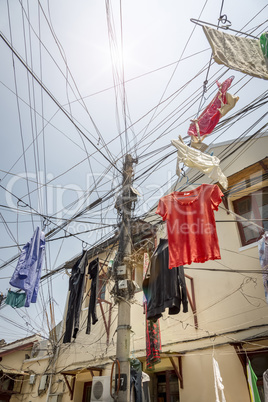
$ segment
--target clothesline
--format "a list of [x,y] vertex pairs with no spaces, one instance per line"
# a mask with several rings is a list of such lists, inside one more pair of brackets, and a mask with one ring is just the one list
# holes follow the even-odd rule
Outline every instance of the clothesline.
[[219,272],[238,273],[245,273],[258,274],[262,274],[263,276],[263,270],[245,269],[241,269],[237,270],[233,269],[213,268],[205,268],[203,267],[199,268],[188,266],[190,267],[184,266],[184,269],[186,270],[190,269],[189,270],[210,271]]
[[[263,231],[265,229],[262,226],[258,225],[251,220],[248,219],[243,217],[243,216],[237,214],[231,210],[225,207],[220,206],[218,207],[226,211],[227,211],[241,220],[242,220],[246,222],[248,222],[255,226]],[[261,221],[267,221],[267,219],[261,219]],[[258,219],[254,219],[255,221],[260,220]]]
[[[255,226],[262,230],[264,230],[264,228],[254,223],[253,220],[256,221],[260,221],[264,222],[268,221],[268,219],[259,219],[255,218],[252,220],[245,218],[235,213],[227,208],[220,206],[218,207],[222,209],[225,211],[229,212],[240,219],[245,221],[246,222],[250,223]],[[216,223],[237,223],[237,220],[215,220]],[[156,225],[163,224],[166,222],[160,221],[162,220],[157,220]]]
[[224,30],[227,31],[227,30],[230,31],[237,33],[242,34],[248,37],[250,37],[254,39],[259,39],[259,38],[248,33],[237,30],[230,28],[230,26],[221,26],[210,23],[196,19],[192,18],[189,20],[197,25],[204,27],[202,26],[206,25],[211,26],[216,28],[219,29],[219,28]]
[[[237,223],[237,220],[216,220],[216,223],[220,223],[221,222],[225,223],[225,222],[229,223],[227,222]],[[268,219],[252,219],[255,221],[268,221]],[[250,220],[249,222],[251,222]]]

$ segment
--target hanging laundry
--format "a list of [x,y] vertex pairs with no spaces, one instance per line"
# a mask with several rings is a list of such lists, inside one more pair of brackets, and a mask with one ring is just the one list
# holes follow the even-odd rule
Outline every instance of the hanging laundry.
[[12,292],[14,291],[9,290],[6,298],[5,303],[13,307],[14,308],[20,308],[25,306],[26,294],[27,293]]
[[[145,279],[149,266],[150,262],[149,255],[149,253],[144,253],[143,266],[143,280]],[[144,291],[143,294],[143,303],[147,302],[147,300]]]
[[198,137],[199,141],[203,136],[210,134],[218,123],[221,117],[234,107],[239,98],[229,94],[227,98],[227,91],[231,84],[235,76],[231,76],[231,77],[227,79],[221,84],[216,80],[216,83],[219,89],[215,96],[209,104],[200,115],[197,119],[193,120],[187,132],[189,136],[193,136]]
[[99,260],[98,258],[90,262],[88,269],[88,273],[91,280],[90,298],[88,310],[88,318],[87,325],[86,334],[90,334],[91,328],[91,319],[94,326],[98,320],[96,312],[97,295],[98,285],[99,264]]
[[263,277],[263,281],[265,293],[265,297],[267,304],[268,302],[268,231],[266,231],[258,242],[258,248],[260,264],[263,272],[262,277]]
[[201,152],[205,152],[208,147],[208,145],[203,142],[201,142],[205,139],[206,135],[203,136],[199,138],[194,136],[191,136],[191,141],[190,146],[193,148],[200,150]]
[[268,402],[268,368],[263,374],[263,382],[264,396],[265,398],[264,402]]
[[145,302],[145,310],[146,332],[146,366],[147,370],[152,370],[154,369],[154,365],[161,362],[160,354],[161,350],[161,343],[160,328],[159,321],[158,319],[155,323],[151,320],[147,320],[147,307]]
[[202,185],[193,190],[182,192],[175,191],[161,198],[156,211],[167,223],[167,227],[169,250],[169,269],[194,262],[204,262],[208,260],[221,259],[214,214],[214,210],[218,211],[218,207],[222,200],[223,193],[217,185],[202,184]]
[[215,29],[210,28],[207,26],[203,26],[204,32],[212,49],[214,59],[216,63],[223,64],[231,69],[233,69],[252,76],[265,79],[268,79],[268,74],[267,61],[263,55],[261,45],[259,40],[240,37],[228,34]]
[[246,369],[247,369],[247,377],[249,388],[251,402],[261,402],[261,401],[258,390],[257,383],[257,377],[255,373],[252,368],[251,363],[248,358]]
[[25,291],[26,295],[25,307],[29,307],[31,303],[36,303],[40,280],[42,268],[43,259],[45,251],[45,235],[38,226],[35,231],[31,240],[24,245],[14,272],[9,283],[13,286],[20,289]]
[[130,362],[130,384],[131,402],[143,402],[142,393],[142,366],[141,362],[137,359],[131,359]]
[[144,372],[142,372],[142,401],[145,402],[150,402],[150,396],[149,385],[150,379],[149,375]]
[[64,336],[63,343],[67,343],[71,342],[71,335],[73,331],[73,338],[76,338],[79,327],[80,315],[81,308],[83,295],[85,272],[87,264],[87,253],[85,249],[80,257],[74,265],[72,269],[71,276],[69,280],[69,292],[70,290],[68,305],[66,320],[66,327]]
[[[218,363],[214,357],[213,358],[213,367],[214,379],[214,383],[216,398],[216,402],[222,402],[226,402],[226,401],[224,393],[224,386],[222,382],[222,379]],[[219,395],[219,391],[221,396],[221,401],[220,400]]]
[[268,58],[268,33],[267,32],[263,33],[260,37],[260,43],[261,49],[263,54],[266,59]]
[[221,117],[225,116],[231,109],[233,109],[239,99],[239,97],[237,96],[235,96],[227,92],[226,95],[226,103],[221,107],[219,111],[220,111]]
[[176,173],[180,178],[180,169],[179,164],[182,163],[189,167],[193,167],[208,175],[212,179],[219,182],[226,190],[228,187],[228,181],[226,177],[223,173],[219,165],[221,161],[216,156],[203,153],[199,150],[191,148],[185,144],[181,136],[180,135],[178,140],[171,140],[171,143],[178,149],[177,156],[177,164]]
[[[143,303],[145,316],[146,328],[146,368],[150,370],[154,369],[154,364],[161,362],[160,354],[161,348],[160,330],[159,319],[155,322],[147,319],[147,299],[145,293],[148,288],[148,278],[147,280],[147,284],[145,292],[143,294]],[[148,270],[150,263],[149,258],[149,254],[145,252],[144,256],[143,275],[143,280],[145,280]],[[148,293],[147,296],[148,298]]]
[[183,266],[177,267],[171,270],[168,268],[169,262],[168,240],[164,239],[160,239],[160,242],[151,259],[150,270],[147,274],[143,282],[143,289],[147,302],[147,319],[155,321],[161,317],[167,307],[170,315],[174,315],[179,313],[182,305],[182,310],[184,313],[188,312],[188,306],[187,293]]

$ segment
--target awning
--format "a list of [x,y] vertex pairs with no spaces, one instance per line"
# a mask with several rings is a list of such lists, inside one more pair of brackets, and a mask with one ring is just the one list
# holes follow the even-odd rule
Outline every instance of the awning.
[[[73,369],[61,371],[61,373],[64,377],[64,379],[68,388],[70,396],[70,399],[73,400],[73,398],[75,383],[76,375],[79,374],[87,372],[91,372],[90,373],[93,378],[94,374],[94,370],[95,372],[96,370],[101,377],[103,368],[99,367],[78,367]],[[74,381],[70,384],[67,377],[65,376],[72,376],[74,377]]]
[[91,372],[96,371],[100,372],[104,369],[101,367],[78,367],[73,369],[61,371],[61,374],[66,375],[76,376],[77,374],[84,373],[88,371]]
[[15,375],[22,375],[27,376],[30,374],[26,372],[21,370],[13,369],[9,368],[5,368],[0,366],[0,372],[3,372],[4,374]]

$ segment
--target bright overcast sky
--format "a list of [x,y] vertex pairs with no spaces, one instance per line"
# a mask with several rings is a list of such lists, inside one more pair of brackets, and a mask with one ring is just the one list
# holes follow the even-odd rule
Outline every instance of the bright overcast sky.
[[[1,229],[0,264],[19,253],[19,248],[30,239],[35,227],[44,225],[47,233],[99,198],[108,198],[90,212],[65,227],[67,232],[59,231],[47,245],[43,274],[53,269],[82,251],[82,244],[92,247],[97,239],[112,235],[117,221],[113,195],[120,185],[123,158],[127,151],[139,159],[135,172],[135,185],[142,195],[134,215],[141,216],[161,197],[175,179],[176,153],[169,141],[179,135],[186,136],[190,121],[198,113],[203,86],[208,71],[207,91],[202,99],[202,107],[207,105],[216,91],[216,80],[222,81],[234,74],[234,80],[230,92],[240,97],[235,112],[246,106],[267,91],[267,81],[245,75],[212,62],[208,73],[211,51],[201,27],[191,22],[190,17],[217,25],[221,7],[234,29],[258,36],[267,29],[267,2],[262,0],[235,1],[231,0],[183,1],[137,0],[133,1],[45,0],[34,2],[27,0],[1,0],[0,5],[0,52],[1,56],[0,71],[1,164],[0,221]],[[9,342],[42,330],[47,334],[43,313],[51,297],[55,303],[56,323],[62,318],[68,287],[68,276],[64,272],[42,283],[37,304],[27,309],[12,310],[10,306],[2,306],[0,311],[1,337]],[[265,105],[226,128],[216,131],[205,140],[209,144],[237,138],[253,125],[250,135],[268,121],[258,120],[268,110]],[[16,265],[16,260],[0,271],[0,292],[7,293],[11,276]],[[173,151],[173,153],[156,166],[153,165]],[[78,234],[67,239],[58,239],[65,235]]]

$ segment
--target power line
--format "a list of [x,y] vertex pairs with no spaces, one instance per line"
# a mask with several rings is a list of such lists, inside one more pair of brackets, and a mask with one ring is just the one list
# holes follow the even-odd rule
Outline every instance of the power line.
[[[14,58],[14,54],[12,52],[12,57],[13,73],[15,88],[16,98],[16,102],[17,106],[19,123],[20,135],[23,153],[23,158],[25,171],[27,174],[27,165],[25,153],[25,149],[23,133],[21,115],[20,107],[18,97],[18,90],[16,72],[15,62]],[[12,47],[12,41],[13,41],[12,37],[11,22],[9,4],[8,0],[7,1],[8,19],[11,42],[10,46]],[[28,193],[29,204],[31,205],[31,198],[29,192],[29,185],[28,181],[26,181],[27,185]],[[32,220],[32,225],[34,231],[34,225]],[[1,36],[1,31],[0,34]]]
[[64,114],[75,127],[90,143],[109,163],[110,164],[119,172],[121,172],[113,162],[109,160],[109,158],[99,149],[97,145],[94,144],[78,126],[69,115],[66,110],[65,110],[51,93],[44,85],[24,61],[13,47],[9,42],[2,32],[0,32],[0,36],[12,52],[23,65],[29,72],[38,83],[57,106]]

